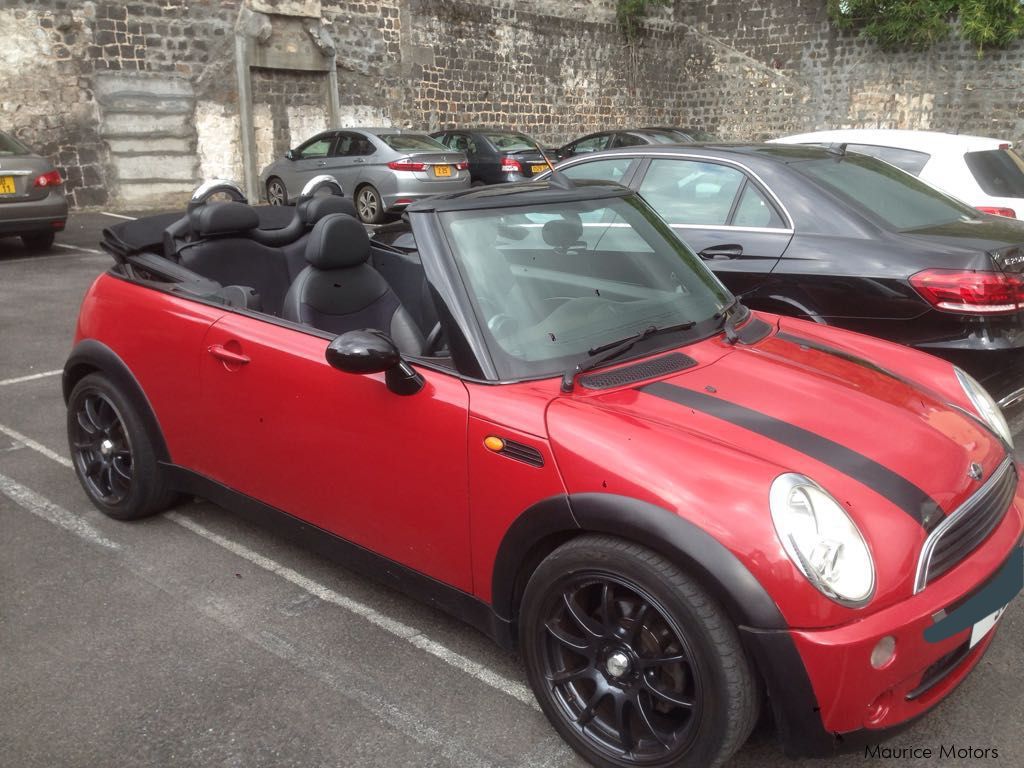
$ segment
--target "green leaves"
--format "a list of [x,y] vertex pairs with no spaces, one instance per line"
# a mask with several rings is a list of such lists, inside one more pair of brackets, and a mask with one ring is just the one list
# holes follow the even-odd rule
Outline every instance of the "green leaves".
[[633,40],[640,36],[642,31],[643,19],[651,6],[670,6],[673,0],[617,0],[616,9],[616,18],[627,40]]
[[985,48],[1003,48],[1024,36],[1024,12],[1020,0],[828,0],[828,12],[834,23],[842,29],[859,29],[863,35],[873,40],[882,48],[924,50],[949,37],[954,27],[954,23],[959,19],[959,35],[977,47],[980,56]]

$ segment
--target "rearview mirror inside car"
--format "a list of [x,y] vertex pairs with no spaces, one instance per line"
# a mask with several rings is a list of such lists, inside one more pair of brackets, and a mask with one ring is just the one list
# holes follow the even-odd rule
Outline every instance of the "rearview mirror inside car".
[[327,362],[333,367],[344,372],[358,374],[385,373],[385,380],[389,390],[400,395],[412,395],[422,389],[424,381],[421,375],[406,362],[392,339],[386,334],[379,331],[367,329],[347,332],[336,337],[327,348],[325,354]]

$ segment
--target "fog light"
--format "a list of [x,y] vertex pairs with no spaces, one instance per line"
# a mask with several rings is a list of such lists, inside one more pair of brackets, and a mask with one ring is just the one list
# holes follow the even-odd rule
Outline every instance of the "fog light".
[[895,655],[896,645],[896,641],[894,637],[890,636],[885,636],[879,640],[872,652],[870,659],[871,666],[877,669],[881,669],[888,665],[893,659]]

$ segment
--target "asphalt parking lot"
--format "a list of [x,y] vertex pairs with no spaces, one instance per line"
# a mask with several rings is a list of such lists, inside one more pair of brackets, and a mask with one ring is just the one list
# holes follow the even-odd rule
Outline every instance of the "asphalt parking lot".
[[[533,702],[518,660],[462,624],[254,528],[200,500],[146,521],[119,524],[90,507],[69,466],[59,371],[69,350],[80,300],[89,283],[111,263],[98,247],[100,229],[117,220],[106,214],[73,214],[53,253],[32,257],[16,239],[0,242],[0,763],[21,768],[64,766],[480,766],[564,767],[585,765],[557,737]],[[954,695],[888,746],[998,749],[998,758],[978,762],[1010,766],[1024,765],[1024,687],[1020,686],[1024,608],[1020,599],[1008,609],[990,653]],[[771,732],[762,726],[732,764],[739,767],[795,765],[776,748]],[[859,753],[804,765],[862,766],[866,755]],[[968,765],[976,762],[935,757],[899,762],[911,765]]]

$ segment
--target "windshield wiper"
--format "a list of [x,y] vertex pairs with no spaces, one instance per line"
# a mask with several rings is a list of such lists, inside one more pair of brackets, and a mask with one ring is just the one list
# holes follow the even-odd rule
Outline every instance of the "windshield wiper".
[[588,349],[588,358],[580,361],[574,367],[567,369],[563,375],[561,386],[563,392],[572,392],[574,379],[580,374],[594,369],[622,355],[631,349],[639,342],[655,335],[677,331],[687,330],[695,326],[695,322],[690,321],[674,325],[661,327],[652,325],[631,336]]
[[[726,335],[726,342],[730,344],[735,344],[739,337],[735,326],[736,320],[733,316],[734,310],[741,309],[746,310],[746,307],[740,303],[739,298],[734,296],[723,308],[714,314],[714,320],[721,321]],[[748,311],[742,313],[740,319],[745,319]]]

